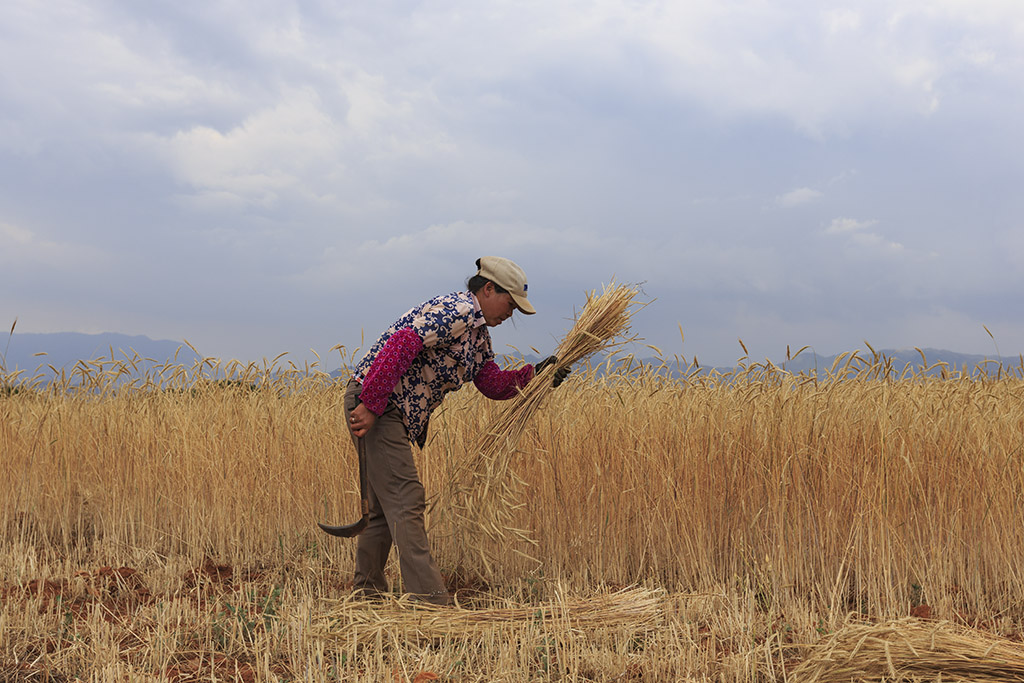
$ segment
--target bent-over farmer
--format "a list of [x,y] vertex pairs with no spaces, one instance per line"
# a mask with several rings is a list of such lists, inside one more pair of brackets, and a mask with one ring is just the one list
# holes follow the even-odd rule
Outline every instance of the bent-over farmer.
[[[511,317],[515,310],[528,315],[536,313],[527,296],[528,286],[524,270],[508,259],[486,255],[476,261],[477,273],[468,280],[466,290],[437,296],[409,310],[383,333],[355,368],[344,398],[345,413],[354,442],[361,438],[365,457],[369,511],[368,524],[358,539],[354,585],[356,591],[370,596],[388,591],[384,569],[393,543],[398,548],[404,591],[435,604],[450,604],[451,597],[431,554],[424,524],[425,495],[413,458],[411,442],[424,447],[430,415],[446,395],[471,380],[483,395],[496,400],[510,399],[548,364],[556,362],[553,355],[535,366],[528,364],[517,370],[503,370],[495,363],[489,330]],[[566,368],[555,374],[556,387],[569,372]]]

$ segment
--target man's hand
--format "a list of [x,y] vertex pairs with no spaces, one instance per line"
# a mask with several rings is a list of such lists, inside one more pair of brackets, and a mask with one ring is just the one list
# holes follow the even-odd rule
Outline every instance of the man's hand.
[[350,413],[349,422],[349,428],[355,436],[360,438],[364,436],[375,423],[377,416],[362,403],[358,403]]
[[[544,369],[551,365],[555,365],[557,362],[557,356],[551,355],[534,366],[534,370],[535,376],[539,375]],[[557,388],[571,372],[569,368],[564,368],[556,369],[552,382],[552,386]]]

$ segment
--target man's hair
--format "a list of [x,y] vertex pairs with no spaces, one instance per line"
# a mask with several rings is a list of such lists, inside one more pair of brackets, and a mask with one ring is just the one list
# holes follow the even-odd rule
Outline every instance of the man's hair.
[[467,289],[475,294],[481,290],[489,281],[494,285],[495,291],[500,294],[508,293],[508,291],[487,278],[478,274],[470,277],[467,281]]

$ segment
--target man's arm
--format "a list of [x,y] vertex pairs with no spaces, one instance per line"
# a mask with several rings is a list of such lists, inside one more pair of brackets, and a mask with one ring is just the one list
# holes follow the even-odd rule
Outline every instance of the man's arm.
[[528,364],[517,370],[503,370],[493,361],[487,361],[473,380],[479,391],[487,397],[496,400],[505,400],[511,398],[534,377],[534,367]]

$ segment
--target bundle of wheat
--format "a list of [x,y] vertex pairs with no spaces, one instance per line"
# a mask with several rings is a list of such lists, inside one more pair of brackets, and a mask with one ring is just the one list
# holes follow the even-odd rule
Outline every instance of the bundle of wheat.
[[477,551],[485,567],[490,570],[484,546],[480,541],[484,538],[500,542],[511,536],[528,543],[532,542],[527,532],[512,525],[513,512],[520,504],[522,481],[511,468],[518,441],[532,418],[554,390],[551,381],[558,370],[566,368],[602,350],[610,350],[627,342],[631,316],[636,308],[637,288],[620,284],[606,286],[600,297],[593,292],[588,294],[586,305],[555,352],[557,363],[548,366],[515,397],[506,403],[494,421],[490,430],[482,435],[470,458],[458,468],[458,473],[447,494],[449,500],[444,507],[453,515],[460,530],[470,541],[467,545]]
[[810,656],[792,672],[789,680],[801,683],[835,683],[853,681],[908,681],[923,680],[1024,681],[1024,648],[1018,643],[946,622],[936,622],[907,618],[876,624],[850,623],[814,648]]
[[343,641],[355,644],[375,641],[382,633],[392,637],[400,633],[404,639],[429,640],[437,638],[466,639],[479,637],[501,630],[526,630],[556,632],[568,629],[588,629],[630,626],[641,630],[651,625],[664,615],[665,596],[663,592],[633,586],[611,593],[587,597],[564,596],[540,605],[518,605],[510,604],[480,609],[465,609],[458,607],[436,607],[404,597],[391,599],[373,607],[361,600],[350,598],[326,601],[329,606],[318,618],[310,633],[316,637]]

